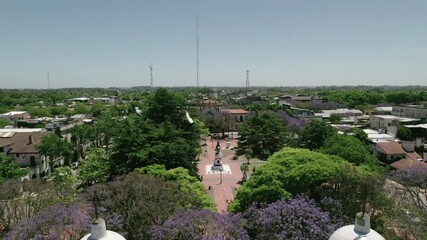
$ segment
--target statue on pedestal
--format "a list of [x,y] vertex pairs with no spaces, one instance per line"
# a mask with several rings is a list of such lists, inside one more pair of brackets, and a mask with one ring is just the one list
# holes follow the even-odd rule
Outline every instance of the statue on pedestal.
[[212,170],[218,170],[222,167],[222,163],[221,158],[222,157],[220,144],[218,141],[217,144],[215,148],[215,156],[214,163],[212,167]]

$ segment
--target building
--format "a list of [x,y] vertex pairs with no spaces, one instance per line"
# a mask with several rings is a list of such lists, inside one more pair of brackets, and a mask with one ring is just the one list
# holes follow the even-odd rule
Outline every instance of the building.
[[212,132],[218,131],[222,128],[223,124],[223,119],[221,113],[221,108],[222,104],[218,101],[206,99],[199,103],[199,116],[207,128]]
[[230,122],[244,122],[247,118],[249,114],[249,112],[243,109],[221,109],[221,112],[225,118],[225,119],[229,119]]
[[423,106],[419,105],[406,105],[404,106],[393,106],[392,110],[392,114],[396,116],[399,116],[409,118],[415,118],[425,120],[427,120],[427,108]]
[[363,116],[363,112],[359,110],[355,109],[336,109],[334,110],[322,110],[322,112],[320,113],[315,113],[315,115],[324,118],[322,119],[326,119],[330,118],[331,115],[334,114],[341,116],[343,118],[358,117]]
[[392,127],[396,126],[396,122],[399,122],[405,125],[419,123],[420,119],[409,118],[405,117],[389,115],[371,115],[369,120],[370,126],[371,128],[376,129],[383,129],[381,130],[385,131],[389,130],[391,126]]
[[5,119],[9,121],[15,125],[20,120],[25,120],[30,118],[30,116],[28,112],[26,111],[10,111],[12,112],[3,113],[5,114],[0,114],[0,117]]
[[48,135],[50,133],[41,129],[1,129],[0,134],[0,154],[4,154],[13,158],[15,163],[17,163],[21,168],[25,168],[29,170],[29,174],[25,178],[29,179],[40,178],[50,175],[51,171],[51,167],[46,157],[39,154],[35,147],[35,145],[39,144],[42,137]]
[[422,157],[418,153],[414,151],[415,147],[415,144],[408,142],[403,142],[402,145],[397,142],[378,142],[375,146],[374,151],[374,155],[376,155],[380,161],[391,166],[392,168],[397,169],[406,169],[412,167],[427,167],[427,163],[424,162]]
[[380,142],[376,143],[374,150],[374,155],[376,155],[380,161],[384,162],[385,163],[391,163],[398,160],[402,159],[406,157],[406,152],[398,142],[392,141],[394,142]]

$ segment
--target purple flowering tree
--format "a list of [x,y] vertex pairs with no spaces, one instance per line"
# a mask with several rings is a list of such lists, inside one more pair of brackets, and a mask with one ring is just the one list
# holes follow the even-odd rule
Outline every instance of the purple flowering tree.
[[69,204],[60,204],[48,207],[29,219],[21,222],[17,225],[5,236],[5,240],[29,239],[38,240],[45,240],[56,239],[61,240],[78,239],[90,231],[90,216],[89,212],[90,208],[89,206],[75,203]]
[[412,236],[416,239],[427,239],[427,225],[425,224],[427,221],[427,167],[414,167],[407,169],[394,171],[389,175],[395,182],[390,181],[387,185],[389,190],[396,202],[400,207],[397,216],[399,216],[397,223],[406,233]]
[[193,210],[185,211],[179,210],[160,226],[153,226],[151,230],[151,236],[153,240],[172,239],[193,239],[197,240],[218,239],[237,239],[241,240],[250,239],[245,229],[243,229],[241,222],[242,220],[240,215],[224,214],[215,213],[208,210]]
[[316,112],[320,112],[322,110],[329,110],[334,109],[347,107],[343,104],[342,104],[332,101],[313,100],[308,103],[308,109],[312,110]]
[[287,126],[287,129],[292,133],[296,133],[300,131],[307,123],[307,120],[303,118],[295,117],[291,116],[284,111],[282,110],[280,110],[276,112],[276,114],[277,116],[284,121]]
[[322,211],[320,207],[314,201],[303,195],[297,195],[296,197],[287,201],[280,200],[260,208],[252,207],[244,212],[243,217],[247,219],[245,226],[251,239],[327,239],[336,229],[340,227],[342,223],[336,219],[331,219],[329,213]]
[[400,193],[408,196],[404,197],[411,200],[414,205],[418,208],[423,209],[427,211],[427,204],[426,200],[427,196],[427,167],[415,167],[402,170],[398,170],[391,173],[391,178],[403,186],[400,189]]

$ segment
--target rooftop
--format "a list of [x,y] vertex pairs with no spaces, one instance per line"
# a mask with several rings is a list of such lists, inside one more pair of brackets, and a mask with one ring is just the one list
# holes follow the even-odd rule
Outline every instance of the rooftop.
[[[6,136],[7,137],[0,137],[0,147],[8,146],[12,149],[9,153],[15,154],[16,153],[37,153],[37,150],[35,149],[35,145],[39,143],[41,138],[51,133],[47,132],[15,132],[14,134]],[[31,144],[30,141],[30,137],[31,139]]]
[[249,112],[243,109],[222,109],[221,112],[231,114],[240,114],[244,115],[249,113]]
[[378,142],[377,144],[384,152],[384,153],[392,155],[399,154],[406,154],[406,152],[402,147],[400,143],[396,142],[392,141],[394,142]]

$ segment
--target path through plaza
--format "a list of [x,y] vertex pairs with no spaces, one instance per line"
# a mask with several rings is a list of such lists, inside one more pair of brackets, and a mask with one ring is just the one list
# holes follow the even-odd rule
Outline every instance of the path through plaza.
[[[218,171],[211,171],[209,165],[214,164],[216,140],[207,139],[206,146],[202,147],[203,154],[200,156],[199,169],[199,173],[202,177],[202,182],[208,191],[208,193],[214,200],[217,205],[218,212],[226,211],[228,203],[233,200],[236,190],[239,186],[238,182],[242,179],[242,173],[240,169],[240,162],[232,159],[234,151],[226,148],[227,140],[220,140],[221,151],[222,155],[223,169],[222,174]],[[236,139],[230,140],[231,147],[236,147],[237,143]],[[222,176],[222,184],[221,181],[221,174]]]

